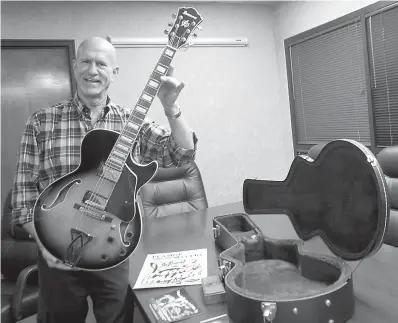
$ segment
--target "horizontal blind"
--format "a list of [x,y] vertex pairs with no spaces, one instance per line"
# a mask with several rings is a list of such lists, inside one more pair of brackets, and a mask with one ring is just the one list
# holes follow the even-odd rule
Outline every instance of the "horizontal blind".
[[387,146],[398,145],[398,7],[393,8],[374,15],[367,18],[367,30],[368,48],[370,67],[372,103],[374,116],[376,145],[380,147]]
[[361,39],[361,22],[357,21],[291,46],[291,62],[296,135],[298,144],[317,144],[343,138],[356,140],[370,146],[370,134],[369,117],[365,77],[363,47]]

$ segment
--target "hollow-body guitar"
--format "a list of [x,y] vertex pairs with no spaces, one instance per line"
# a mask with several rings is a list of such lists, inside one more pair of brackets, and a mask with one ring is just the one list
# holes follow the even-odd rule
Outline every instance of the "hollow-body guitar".
[[36,201],[33,213],[35,229],[39,240],[50,253],[64,263],[74,268],[87,271],[94,271],[108,269],[120,264],[132,254],[138,245],[142,235],[142,216],[137,200],[137,193],[156,173],[158,166],[156,160],[144,165],[136,163],[131,156],[133,148],[143,122],[161,84],[160,77],[166,74],[178,49],[190,46],[189,38],[197,36],[193,33],[203,20],[194,8],[181,7],[175,17],[174,23],[169,23],[168,41],[136,105],[121,132],[102,129],[96,129],[87,133],[83,139],[81,146],[80,164],[74,171],[56,180],[43,190]]

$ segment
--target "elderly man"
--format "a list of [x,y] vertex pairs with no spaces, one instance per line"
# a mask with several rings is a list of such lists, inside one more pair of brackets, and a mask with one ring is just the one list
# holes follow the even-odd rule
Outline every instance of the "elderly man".
[[[21,139],[12,199],[14,225],[22,226],[36,241],[40,250],[38,262],[40,285],[40,303],[38,317],[39,322],[62,323],[60,322],[76,323],[85,322],[88,308],[87,301],[88,295],[92,298],[95,317],[98,323],[120,323],[126,321],[126,308],[133,305],[125,302],[129,286],[128,282],[129,262],[127,261],[112,269],[94,272],[90,272],[74,270],[59,262],[42,246],[34,230],[32,210],[35,202],[41,191],[58,178],[71,172],[80,165],[80,146],[83,138],[88,131],[95,128],[102,128],[121,131],[129,115],[129,111],[111,102],[107,92],[119,71],[115,49],[106,39],[95,37],[85,40],[79,45],[73,67],[77,85],[77,92],[75,96],[51,107],[43,107],[32,115],[28,120]],[[195,158],[197,138],[188,125],[176,101],[184,85],[172,77],[172,67],[167,76],[162,76],[158,96],[168,119],[171,131],[146,119],[140,129],[133,155],[141,162],[149,162],[156,159],[160,167],[171,167],[190,162]]]

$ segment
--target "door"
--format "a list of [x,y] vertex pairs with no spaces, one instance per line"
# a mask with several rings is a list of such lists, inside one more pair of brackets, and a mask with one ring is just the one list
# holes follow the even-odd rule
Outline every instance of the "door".
[[74,82],[71,65],[74,56],[75,49],[73,40],[62,41],[54,40],[2,40],[1,57],[1,156],[1,205],[3,210],[3,204],[8,192],[12,188],[16,167],[17,155],[23,129],[29,116],[39,109],[44,108],[71,97],[74,92]]

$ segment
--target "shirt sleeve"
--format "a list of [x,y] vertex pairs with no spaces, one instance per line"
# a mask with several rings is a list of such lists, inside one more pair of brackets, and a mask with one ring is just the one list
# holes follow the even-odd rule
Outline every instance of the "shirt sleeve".
[[28,120],[23,131],[17,158],[17,162],[12,195],[12,206],[13,224],[24,224],[33,220],[33,207],[39,195],[38,184],[37,186],[40,168],[39,161],[39,147],[37,143],[37,135],[40,128],[37,116],[34,113]]
[[146,118],[140,130],[139,140],[135,154],[135,158],[140,161],[146,163],[156,160],[161,168],[176,167],[186,164],[195,160],[198,140],[194,131],[192,134],[194,145],[193,149],[187,149],[179,146],[173,138],[171,132],[164,127]]

